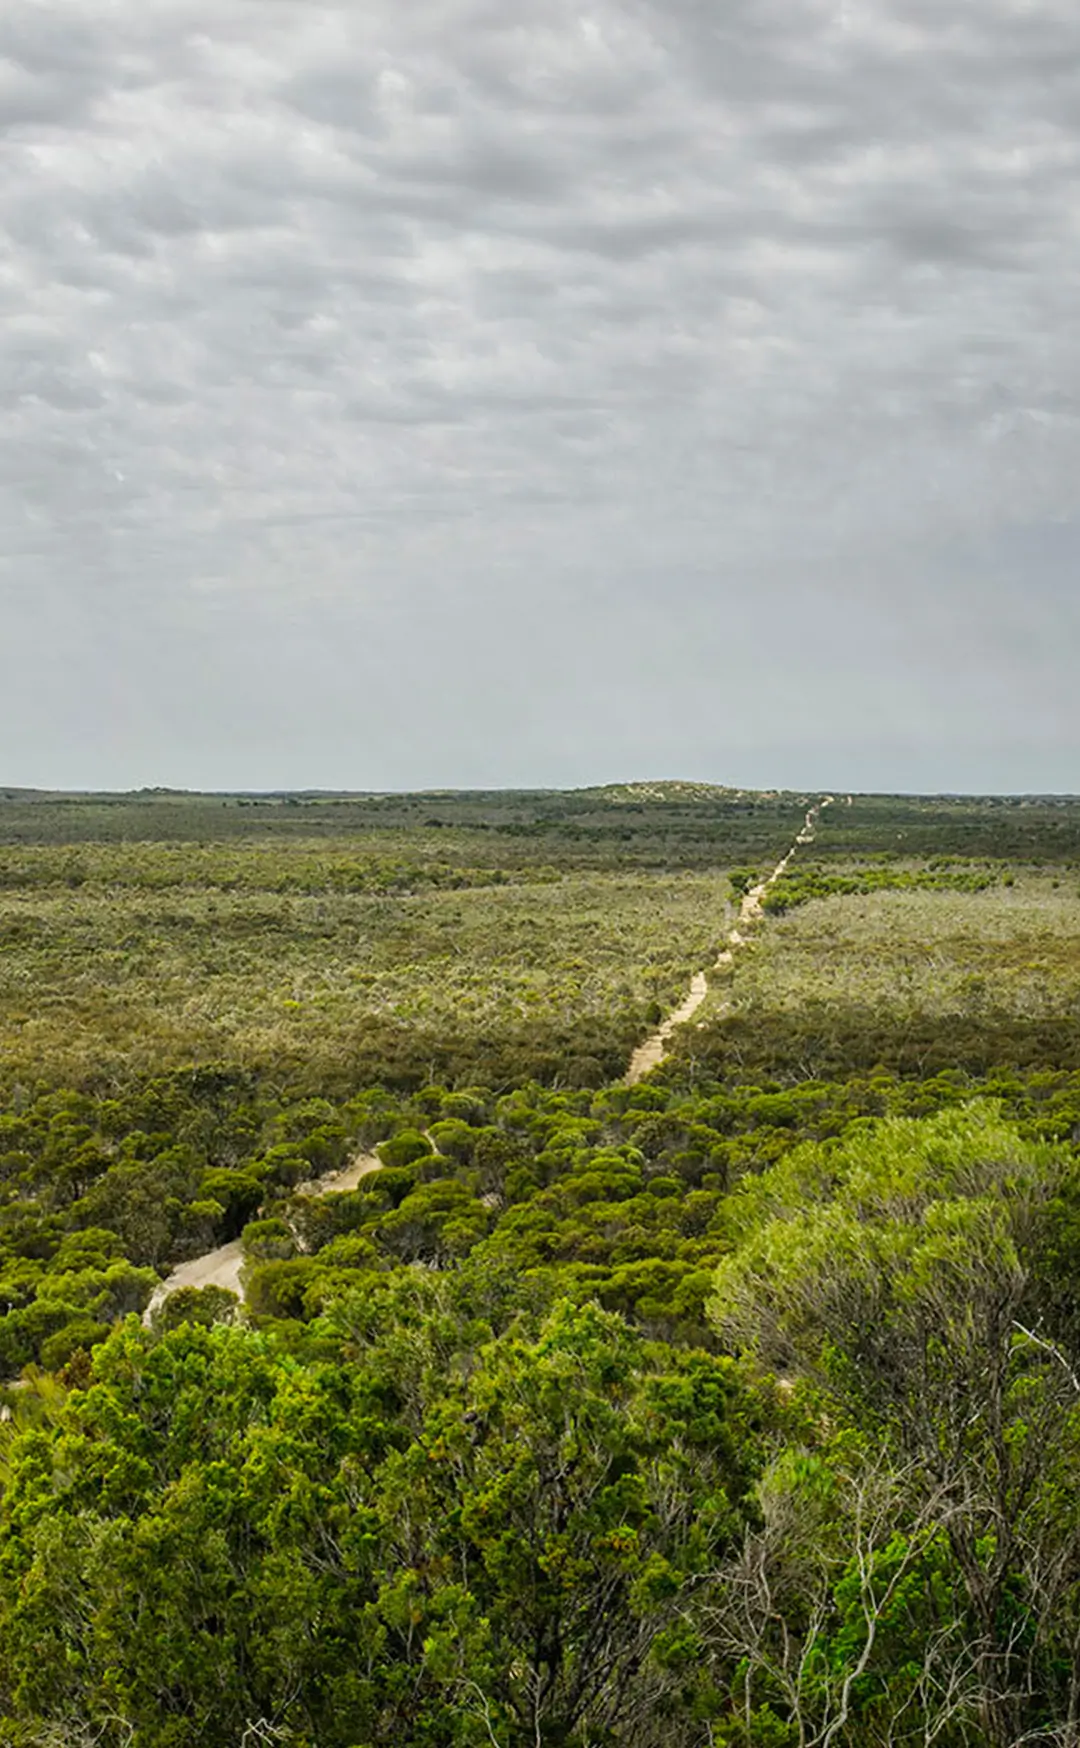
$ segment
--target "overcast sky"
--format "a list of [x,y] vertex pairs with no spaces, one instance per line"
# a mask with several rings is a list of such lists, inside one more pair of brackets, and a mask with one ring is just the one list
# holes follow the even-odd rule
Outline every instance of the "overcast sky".
[[869,789],[1080,790],[1080,8],[1072,0],[225,0],[4,0],[0,13],[0,592],[0,782],[61,786],[370,787],[571,784],[644,776]]

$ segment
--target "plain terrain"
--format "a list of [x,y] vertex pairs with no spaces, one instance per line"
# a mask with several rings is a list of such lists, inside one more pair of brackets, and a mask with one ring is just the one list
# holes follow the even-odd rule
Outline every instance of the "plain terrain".
[[693,970],[716,954],[728,914],[730,865],[776,860],[798,828],[799,798],[746,799],[692,785],[651,791],[627,786],[598,794],[317,800],[196,797],[0,801],[0,1048],[7,1078],[96,1087],[197,1062],[227,1063],[326,1093],[375,1082],[564,1080],[597,1084],[611,1077],[654,1019],[675,1002]]
[[[572,795],[0,797],[0,1471],[0,1737],[22,1748],[397,1748],[728,1748],[1075,1747],[1080,1662],[1080,803],[1065,799],[836,797],[731,944],[743,901],[791,847],[816,796],[739,793],[698,784],[630,784]],[[630,1054],[686,998],[694,1010],[653,1072],[627,1085]]]

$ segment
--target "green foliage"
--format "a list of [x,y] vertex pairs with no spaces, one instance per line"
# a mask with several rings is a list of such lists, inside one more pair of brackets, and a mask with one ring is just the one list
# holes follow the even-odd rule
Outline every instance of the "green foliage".
[[[1076,805],[838,798],[771,890],[768,909],[661,1070],[636,1087],[620,1082],[629,1051],[725,942],[732,905],[788,847],[809,801],[662,783],[552,796],[0,799],[0,1041],[8,1064],[0,1120],[0,1514],[0,1740],[17,1748],[662,1748],[1000,1747],[1071,1742],[1080,1710],[1080,1299],[1080,1062],[1077,883],[1059,877],[1080,845]],[[144,1315],[161,1275],[242,1236],[244,1294],[182,1287]],[[361,1153],[353,1189],[312,1193]]]
[[949,857],[1033,865],[1080,864],[1080,800],[1068,797],[925,797],[860,795],[840,798],[823,812],[815,841],[799,858],[823,863],[871,860]]
[[241,1304],[236,1294],[222,1287],[212,1285],[204,1288],[182,1287],[174,1291],[152,1311],[151,1320],[153,1329],[160,1334],[191,1324],[209,1327],[217,1323],[235,1320]]
[[862,867],[839,873],[826,872],[820,865],[794,866],[770,886],[763,899],[765,913],[780,915],[809,900],[829,897],[861,895],[879,891],[942,891],[981,892],[992,886],[1000,875],[985,866],[969,866],[938,858],[927,868],[904,868],[893,865]]
[[[715,950],[728,889],[718,870],[650,875],[621,872],[572,873],[544,883],[506,882],[457,889],[431,886],[380,896],[327,884],[296,890],[280,886],[272,855],[248,848],[244,881],[215,884],[222,874],[196,856],[179,887],[155,880],[156,859],[175,856],[160,845],[111,851],[112,865],[74,891],[37,876],[30,851],[8,852],[7,889],[0,891],[0,1043],[6,1086],[73,1085],[99,1092],[196,1063],[230,1062],[257,1078],[340,1100],[377,1083],[413,1090],[438,1078],[445,1086],[542,1080],[597,1084],[617,1076],[656,1008],[674,1003],[693,968]],[[313,1156],[308,1172],[326,1168]]]
[[754,867],[733,867],[728,870],[728,878],[734,897],[741,899],[755,886],[763,880],[764,874],[762,870]]
[[341,1098],[379,1082],[414,1089],[428,1082],[510,1084],[535,1078],[593,1086],[615,1077],[657,1010],[673,1004],[692,969],[715,949],[728,887],[718,876],[727,860],[781,854],[800,817],[801,799],[676,788],[633,799],[612,793],[422,797],[213,797],[150,795],[96,798],[0,796],[0,1047],[7,1084],[48,1082],[99,1089],[197,1062],[235,1061],[263,1076]]
[[[1080,1391],[1069,1354],[1041,1333],[1044,1285],[1025,1267],[1024,1252],[1041,1211],[1068,1171],[1062,1152],[1026,1141],[991,1108],[971,1107],[928,1120],[886,1123],[863,1129],[835,1148],[804,1147],[732,1198],[731,1219],[740,1241],[717,1272],[712,1314],[725,1339],[784,1375],[789,1390],[801,1379],[812,1387],[828,1445],[844,1450],[845,1507],[833,1510],[834,1460],[820,1472],[821,1526],[805,1508],[814,1540],[812,1571],[797,1571],[804,1606],[780,1604],[805,1618],[807,1587],[813,1591],[815,1628],[798,1650],[798,1687],[791,1666],[778,1678],[762,1648],[774,1631],[762,1617],[745,1635],[758,1693],[773,1704],[781,1693],[802,1717],[827,1718],[829,1711],[895,1708],[896,1652],[916,1642],[920,1710],[947,1689],[956,1723],[979,1724],[979,1740],[1003,1746],[1036,1736],[1047,1706],[1060,1718],[1072,1705],[1072,1624],[1080,1617],[1080,1519],[1074,1485],[1080,1453]],[[844,1692],[823,1676],[817,1692],[803,1678],[811,1652],[827,1662],[839,1654],[860,1683]],[[946,1636],[938,1639],[925,1607],[929,1583],[948,1604]],[[831,1524],[841,1551],[855,1543],[858,1563],[821,1559]],[[760,1548],[759,1583],[777,1600],[769,1572],[780,1551]],[[781,1558],[791,1561],[790,1533]]]
[[812,865],[795,890],[807,898],[826,880],[835,890],[770,921],[739,959],[733,981],[723,986],[724,1006],[703,1009],[701,1024],[676,1033],[673,1056],[662,1071],[666,1078],[782,1079],[788,1082],[864,1075],[881,1066],[910,1077],[928,1077],[956,1067],[978,1077],[1005,1065],[1026,1070],[1080,1068],[1080,972],[1075,947],[1080,918],[1078,893],[1032,871],[1019,871],[1014,882],[969,891],[962,883],[983,878],[972,871],[928,868],[923,886],[902,867],[886,883],[898,889],[848,893],[837,889],[862,880],[862,872],[820,874]]
[[391,1168],[407,1167],[431,1155],[433,1151],[432,1145],[425,1135],[414,1129],[404,1129],[388,1140],[380,1143],[376,1153],[385,1166]]
[[617,1317],[560,1305],[534,1329],[492,1335],[432,1286],[416,1283],[385,1322],[344,1300],[338,1322],[351,1330],[351,1366],[295,1362],[246,1330],[185,1326],[158,1339],[129,1325],[95,1352],[91,1387],[68,1396],[48,1437],[31,1425],[11,1442],[0,1530],[0,1699],[8,1731],[80,1732],[145,1748],[232,1748],[257,1719],[276,1719],[284,1740],[336,1747],[414,1740],[437,1744],[618,1739],[659,1743],[667,1709],[692,1678],[672,1652],[672,1634],[703,1576],[739,1534],[740,1502],[753,1456],[736,1381],[722,1362],[646,1348]]
[[[131,795],[67,796],[14,791],[0,792],[0,845],[35,847],[50,881],[77,891],[142,851],[170,849],[169,883],[180,884],[191,866],[201,884],[209,867],[224,884],[265,884],[292,875],[292,885],[322,886],[328,870],[344,866],[344,878],[376,878],[380,871],[394,879],[436,869],[443,875],[468,873],[507,880],[520,868],[538,883],[569,867],[713,867],[728,859],[765,858],[798,830],[807,797],[726,790],[709,785],[668,783],[563,792],[447,792],[436,795],[355,795],[225,796],[153,791]],[[256,861],[267,868],[251,881]]]
[[[417,1260],[450,1268],[468,1253],[493,1269],[554,1272],[572,1296],[593,1296],[665,1339],[711,1342],[702,1309],[711,1271],[730,1243],[730,1189],[783,1159],[806,1138],[833,1138],[859,1118],[949,1109],[983,1091],[1000,1100],[1032,1136],[1068,1142],[1080,1131],[1080,1076],[1003,1074],[979,1083],[955,1073],[919,1083],[883,1074],[841,1083],[684,1089],[649,1084],[570,1093],[531,1087],[501,1097],[474,1089],[464,1101],[470,1117],[436,1119],[429,1131],[449,1152],[434,1154],[422,1134],[431,1114],[460,1096],[432,1086],[410,1099],[357,1098],[338,1108],[254,1094],[242,1077],[157,1079],[123,1098],[45,1093],[0,1120],[21,1142],[16,1196],[0,1207],[0,1364],[9,1375],[42,1358],[42,1345],[67,1324],[87,1316],[104,1323],[144,1306],[160,1271],[243,1232],[253,1278],[248,1302],[264,1316],[311,1318],[345,1269],[388,1269]],[[304,1136],[340,1129],[349,1149],[371,1140],[373,1124],[405,1138],[415,1163],[368,1172],[354,1191],[313,1198],[296,1187],[310,1172]],[[99,1194],[88,1199],[70,1162],[93,1154]],[[173,1169],[194,1200],[167,1195]],[[148,1237],[161,1243],[152,1269],[141,1265]],[[1046,1240],[1048,1256],[1065,1244],[1066,1226]],[[104,1212],[120,1229],[97,1225]]]

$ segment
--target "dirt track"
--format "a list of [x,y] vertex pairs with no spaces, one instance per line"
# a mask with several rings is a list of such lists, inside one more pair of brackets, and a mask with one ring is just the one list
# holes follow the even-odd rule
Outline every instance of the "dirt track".
[[[221,1286],[243,1298],[242,1267],[244,1258],[239,1239],[178,1266],[155,1290],[142,1320],[148,1323],[152,1314],[171,1294],[184,1287]],[[835,799],[828,795],[806,813],[805,822],[793,844],[766,879],[749,890],[742,899],[737,922],[728,934],[728,945],[716,958],[711,970],[726,968],[733,963],[735,951],[747,942],[744,930],[752,928],[761,918],[764,897],[771,885],[783,875],[797,847],[812,842],[819,811]],[[707,972],[695,973],[686,997],[633,1053],[624,1082],[633,1085],[663,1061],[673,1030],[691,1018],[708,994]],[[319,1196],[353,1190],[367,1173],[380,1167],[380,1160],[373,1154],[359,1154],[343,1169],[297,1186],[297,1194]]]
[[[715,970],[727,968],[733,963],[735,951],[746,944],[747,936],[744,930],[753,928],[762,918],[764,898],[769,889],[785,872],[797,848],[813,841],[818,818],[822,809],[834,801],[830,794],[808,810],[803,826],[788,851],[767,877],[749,890],[741,901],[737,922],[727,935],[729,946],[720,952],[711,969]],[[633,1053],[623,1084],[634,1085],[659,1064],[667,1054],[667,1045],[675,1027],[688,1021],[705,999],[709,990],[706,972],[698,972],[693,977],[689,992],[682,1002]]]
[[[153,1312],[173,1293],[184,1287],[204,1288],[211,1286],[223,1287],[243,1298],[241,1270],[244,1259],[240,1241],[236,1240],[178,1266],[156,1289],[143,1316],[144,1323],[149,1323]],[[373,1154],[358,1154],[342,1169],[298,1185],[295,1193],[312,1196],[346,1192],[355,1188],[367,1173],[380,1167],[381,1161]]]

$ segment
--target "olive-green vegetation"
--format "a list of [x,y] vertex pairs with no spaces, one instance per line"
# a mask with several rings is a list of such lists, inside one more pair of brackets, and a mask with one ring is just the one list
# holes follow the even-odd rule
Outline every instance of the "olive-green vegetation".
[[[730,891],[723,868],[752,852],[776,860],[800,820],[800,797],[733,800],[726,791],[683,794],[680,786],[662,786],[662,798],[647,805],[630,788],[568,797],[419,797],[328,802],[194,797],[0,803],[0,1077],[12,1082],[106,1087],[193,1063],[227,1063],[323,1094],[378,1082],[568,1080],[597,1084],[616,1075],[628,1052],[720,944]],[[70,841],[53,841],[66,821]]]
[[824,813],[816,842],[805,851],[805,860],[829,862],[872,859],[955,856],[963,858],[1035,864],[1080,864],[1080,800],[1076,797],[986,797],[838,796]]
[[[957,879],[981,886],[985,874],[926,871],[931,882],[946,882],[943,890],[902,880],[899,890],[861,890],[863,870],[849,876],[854,896],[834,895],[802,903],[770,924],[740,960],[734,979],[721,990],[727,1005],[706,1010],[702,1028],[681,1042],[677,1073],[771,1076],[784,1081],[870,1070],[879,1064],[911,1074],[930,1074],[954,1066],[982,1075],[998,1065],[1080,1068],[1080,877],[1075,870],[1017,869],[980,890],[956,890]],[[811,868],[808,884],[813,887],[820,877]]]
[[0,896],[0,1040],[8,1080],[102,1087],[191,1062],[228,1062],[319,1092],[371,1083],[414,1084],[436,1077],[509,1083],[534,1076],[598,1083],[613,1076],[656,1012],[674,1002],[695,965],[715,955],[727,914],[728,886],[722,874],[568,874],[551,879],[444,885],[414,878],[403,892],[364,890],[381,872],[354,859],[324,859],[322,885],[289,887],[284,881],[314,881],[306,854],[295,871],[283,855],[250,850],[227,860],[240,876],[220,876],[209,857],[176,886],[162,883],[161,851],[139,849],[137,861],[149,881],[86,877],[78,887],[29,883]]
[[767,914],[779,915],[814,898],[860,895],[880,891],[946,890],[975,892],[984,890],[995,882],[997,875],[994,870],[957,862],[955,858],[937,858],[926,867],[907,868],[893,864],[848,867],[842,872],[834,872],[813,864],[791,867],[769,887],[763,898],[763,908]]
[[[718,951],[736,895],[772,866],[797,832],[807,802],[684,785],[627,785],[571,796],[33,798],[0,801],[0,1011],[6,1075],[0,1127],[0,1522],[0,1740],[17,1748],[695,1748],[1007,1748],[1080,1742],[1080,955],[1080,877],[1067,844],[1080,814],[1071,804],[838,798],[770,894],[772,909],[649,1081],[621,1084],[628,1049]],[[146,1310],[168,1267],[238,1239],[246,1302],[218,1287],[188,1288]],[[352,1190],[313,1197],[304,1186],[362,1151],[379,1159]]]
[[549,862],[586,867],[706,868],[772,856],[778,843],[792,836],[811,797],[787,794],[758,794],[693,783],[620,784],[571,792],[436,792],[414,795],[329,795],[294,793],[269,796],[202,795],[152,789],[134,795],[64,796],[0,789],[0,844],[67,847],[116,843],[169,843],[186,847],[254,840],[264,846],[317,842],[325,847],[352,843],[372,854],[399,855],[403,833],[416,857],[501,868]]

